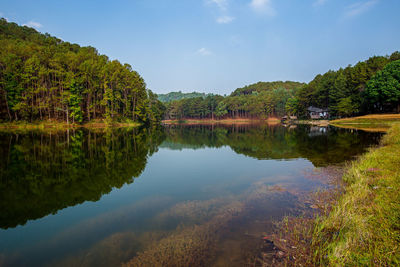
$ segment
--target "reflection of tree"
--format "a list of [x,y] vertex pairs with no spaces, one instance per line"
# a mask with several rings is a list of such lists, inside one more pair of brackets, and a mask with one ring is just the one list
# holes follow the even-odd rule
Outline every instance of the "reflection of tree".
[[325,128],[313,128],[307,125],[301,125],[293,129],[288,129],[281,126],[255,125],[214,126],[206,125],[194,125],[190,126],[174,125],[166,128],[167,136],[166,140],[161,146],[173,149],[191,148],[214,147],[229,146],[237,153],[259,159],[285,159],[306,158],[312,162],[315,166],[325,166],[329,164],[340,163],[351,159],[355,156],[364,152],[365,148],[373,144],[377,144],[380,138],[380,134],[334,128],[333,127]]
[[362,153],[367,146],[378,143],[379,135],[365,132],[331,128],[324,132],[316,131],[308,126],[300,126],[295,129],[287,129],[281,126],[261,126],[247,125],[225,126],[185,126],[178,125],[166,127],[165,131],[150,128],[129,130],[121,129],[92,131],[81,129],[62,132],[32,132],[21,134],[0,133],[0,228],[6,228],[24,224],[27,220],[40,218],[64,208],[88,201],[95,201],[115,188],[119,188],[127,183],[132,183],[135,177],[139,176],[145,168],[148,156],[157,151],[159,145],[173,149],[229,146],[237,153],[259,159],[284,159],[307,158],[316,166],[342,162]]
[[104,194],[108,193],[114,188],[119,188],[125,184],[130,183],[141,174],[145,167],[148,155],[154,153],[164,137],[160,130],[154,129],[129,130],[119,129],[100,131],[91,131],[81,129],[54,133],[32,132],[25,134],[0,134],[0,209],[0,228],[14,227],[31,219],[40,218],[61,209],[87,201],[96,201]]

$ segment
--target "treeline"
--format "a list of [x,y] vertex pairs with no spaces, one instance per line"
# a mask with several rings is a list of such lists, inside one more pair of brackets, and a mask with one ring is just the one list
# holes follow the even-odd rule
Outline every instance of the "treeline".
[[299,90],[294,98],[289,99],[286,112],[305,116],[307,107],[312,106],[329,109],[330,116],[339,117],[372,113],[393,112],[400,112],[400,60],[400,52],[395,52],[389,56],[374,56],[365,61],[357,63],[356,65],[338,69],[337,71],[329,71],[322,75],[317,75],[311,82],[304,86]]
[[136,121],[144,123],[160,120],[164,112],[162,104],[157,100],[157,96],[146,89],[146,85],[142,77],[127,64],[122,64],[116,60],[110,60],[106,55],[100,55],[94,47],[83,47],[63,41],[48,34],[42,34],[31,28],[13,23],[9,23],[4,19],[0,19],[0,121],[17,121],[54,120],[77,123],[99,119],[107,121]]
[[180,91],[176,92],[170,92],[166,94],[157,94],[158,98],[161,102],[171,102],[171,101],[184,99],[191,98],[200,97],[204,98],[212,94],[210,94],[195,92],[187,93],[183,93]]
[[256,118],[279,117],[286,115],[295,115],[304,119],[309,116],[307,111],[308,107],[312,106],[328,110],[330,118],[374,113],[395,112],[400,112],[400,52],[395,52],[389,56],[375,56],[351,66],[334,71],[329,71],[324,74],[318,75],[308,84],[288,81],[284,82],[261,82],[237,89],[226,97],[215,95],[178,100],[166,104],[165,119],[204,118]]
[[276,82],[261,82],[241,88],[236,89],[230,96],[225,97],[217,95],[210,95],[205,98],[200,97],[180,100],[166,103],[166,113],[165,118],[170,119],[197,118],[209,118],[216,119],[227,118],[264,118],[270,116],[283,116],[286,112],[285,107],[288,99],[294,97],[303,84],[301,83],[289,81],[284,82],[280,81]]

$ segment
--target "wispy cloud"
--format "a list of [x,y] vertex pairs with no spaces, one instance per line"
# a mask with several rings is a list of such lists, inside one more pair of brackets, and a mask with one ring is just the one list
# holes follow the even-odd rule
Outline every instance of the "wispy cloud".
[[318,7],[323,5],[329,0],[315,0],[313,4],[314,7]]
[[370,9],[376,4],[377,4],[379,0],[367,0],[369,1],[358,2],[351,5],[347,7],[344,13],[344,18],[350,18],[355,17],[364,13]]
[[208,56],[212,54],[212,52],[207,49],[203,47],[203,48],[198,49],[196,53],[197,54],[199,54],[203,56]]
[[230,16],[224,15],[225,16],[218,17],[216,21],[218,22],[216,23],[223,24],[227,24],[232,22],[235,18]]
[[229,15],[229,0],[205,0],[205,3],[209,5],[216,6],[218,10],[219,15],[216,19],[216,22],[220,24],[227,24],[232,22],[235,18]]
[[276,11],[275,10],[272,6],[272,1],[270,0],[252,0],[250,4],[251,8],[256,12],[265,14],[269,16],[273,16],[276,15]]
[[218,7],[219,8],[224,11],[225,10],[227,9],[228,5],[228,1],[226,0],[208,0],[207,2],[211,4],[216,4]]
[[41,24],[41,23],[33,21],[30,21],[22,25],[25,26],[31,27],[37,29],[38,29],[44,26]]

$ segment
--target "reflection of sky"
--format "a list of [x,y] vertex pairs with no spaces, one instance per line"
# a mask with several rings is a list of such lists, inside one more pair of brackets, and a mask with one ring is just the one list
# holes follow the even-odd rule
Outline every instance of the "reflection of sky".
[[[258,181],[262,181],[267,184],[283,183],[288,184],[294,184],[298,187],[308,187],[312,183],[302,176],[304,169],[312,167],[311,163],[306,160],[301,159],[289,161],[265,160],[258,160],[234,153],[229,147],[217,148],[208,148],[195,150],[185,149],[179,151],[162,148],[149,159],[145,170],[141,176],[135,179],[134,183],[127,185],[120,189],[116,189],[104,196],[97,202],[88,202],[59,211],[56,215],[50,215],[34,221],[30,221],[24,226],[19,226],[13,229],[0,230],[0,245],[2,251],[26,247],[28,256],[31,245],[35,247],[42,240],[42,244],[49,249],[61,252],[68,245],[52,241],[48,245],[46,240],[56,237],[66,241],[87,242],[82,237],[87,229],[92,241],[103,238],[108,234],[122,230],[132,224],[138,227],[146,223],[146,218],[154,216],[154,212],[159,212],[177,202],[188,200],[202,200],[239,194],[246,190],[252,184]],[[72,245],[79,248],[78,244]]]

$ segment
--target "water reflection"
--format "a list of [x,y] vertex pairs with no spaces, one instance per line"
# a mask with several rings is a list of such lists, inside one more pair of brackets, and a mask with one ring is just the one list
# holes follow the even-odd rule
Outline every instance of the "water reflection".
[[102,195],[109,193],[114,188],[119,188],[134,181],[134,178],[140,176],[146,165],[148,156],[155,152],[164,137],[163,132],[159,129],[126,130],[122,129],[90,131],[82,129],[51,133],[41,132],[17,133],[0,133],[0,228],[6,228],[24,224],[29,220],[40,218],[64,208],[88,201],[98,201]]
[[279,219],[285,214],[296,213],[300,204],[293,190],[310,190],[320,183],[305,176],[305,170],[318,166],[325,166],[351,159],[379,141],[380,134],[330,128],[303,126],[291,127],[260,125],[245,125],[223,126],[201,125],[192,126],[176,125],[150,129],[125,129],[93,130],[79,129],[67,131],[0,132],[0,266],[100,266],[113,266],[125,263],[134,266],[144,263],[155,265],[162,263],[166,265],[228,265],[243,266],[258,247],[259,236],[271,223],[271,218]]
[[255,125],[240,125],[226,126],[200,125],[190,126],[176,125],[160,129],[140,129],[86,130],[82,129],[51,133],[42,132],[16,133],[0,133],[0,210],[0,227],[4,229],[26,223],[27,220],[40,218],[48,214],[56,213],[60,209],[87,201],[96,201],[113,189],[133,182],[135,177],[139,177],[146,165],[147,158],[161,147],[171,149],[217,147],[229,146],[237,153],[259,159],[285,159],[306,158],[316,166],[324,166],[349,160],[363,152],[365,148],[378,142],[380,134],[334,128],[318,127],[304,125],[289,129],[281,126]]
[[213,147],[218,148],[224,146],[229,146],[234,151],[239,154],[243,154],[258,159],[286,159],[305,158],[312,162],[316,167],[325,166],[350,160],[355,156],[365,151],[365,148],[378,143],[382,134],[332,127],[321,127],[306,125],[291,126],[287,128],[280,125],[249,125],[216,126],[210,125],[193,125],[189,126],[181,125],[173,125],[166,127],[166,139],[161,146],[173,149],[191,148],[196,149],[207,147]]

